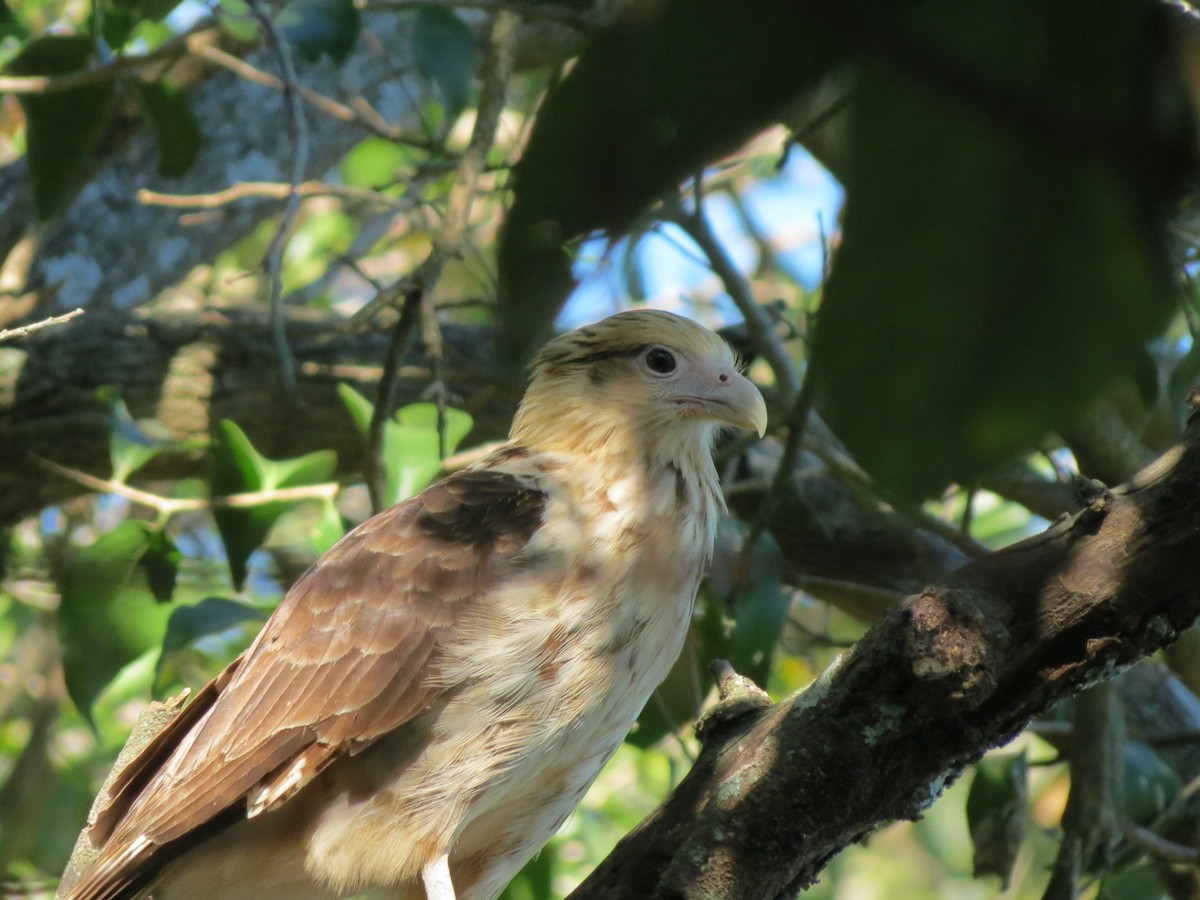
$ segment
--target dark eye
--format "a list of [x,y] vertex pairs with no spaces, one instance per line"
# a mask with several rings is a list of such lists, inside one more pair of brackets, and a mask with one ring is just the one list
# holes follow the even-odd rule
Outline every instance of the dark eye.
[[653,347],[646,353],[645,360],[646,364],[650,370],[658,374],[669,374],[676,370],[676,359],[671,352],[661,347]]

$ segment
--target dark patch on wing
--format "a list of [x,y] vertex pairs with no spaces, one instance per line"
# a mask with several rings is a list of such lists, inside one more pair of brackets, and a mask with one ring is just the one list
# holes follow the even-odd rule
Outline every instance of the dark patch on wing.
[[454,478],[433,486],[428,490],[424,510],[415,522],[422,535],[443,542],[468,544],[481,553],[497,552],[505,556],[514,551],[516,546],[523,546],[541,523],[546,497],[541,491],[524,486],[515,476],[486,470],[462,472]]
[[[196,699],[151,742],[120,776],[90,835],[104,849],[66,899],[87,900],[124,895],[156,870],[201,828],[243,815],[247,796],[261,788],[280,788],[292,762],[304,759],[305,783],[339,757],[359,752],[425,710],[441,690],[428,668],[435,649],[471,602],[511,574],[510,562],[542,523],[547,497],[511,474],[480,468],[458,472],[412,499],[365,521],[335,546],[294,585],[246,653],[199,693]],[[122,858],[122,851],[140,834],[150,842],[142,853]]]

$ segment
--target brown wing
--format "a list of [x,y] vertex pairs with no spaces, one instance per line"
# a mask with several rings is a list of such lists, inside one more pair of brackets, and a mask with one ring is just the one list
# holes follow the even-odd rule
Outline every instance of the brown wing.
[[436,694],[426,670],[433,650],[466,606],[512,571],[510,562],[542,522],[546,495],[510,474],[483,469],[460,472],[361,525],[335,546],[294,585],[248,650],[209,685],[119,776],[89,835],[103,850],[78,886],[66,895],[73,900],[116,896],[157,867],[159,851],[228,811],[245,805],[251,815],[284,802],[339,755],[357,752],[426,708]]

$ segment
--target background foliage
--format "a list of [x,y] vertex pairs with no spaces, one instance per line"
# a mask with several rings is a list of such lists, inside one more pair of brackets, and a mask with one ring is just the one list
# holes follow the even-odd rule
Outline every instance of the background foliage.
[[[505,896],[533,900],[565,894],[681,778],[697,749],[688,724],[709,696],[708,660],[723,656],[780,698],[803,688],[900,595],[1078,505],[1074,475],[1119,482],[1179,436],[1184,395],[1199,371],[1193,237],[1183,198],[1196,160],[1186,83],[1190,10],[1131,0],[836,2],[630,2],[622,15],[580,3],[252,1],[23,0],[0,7],[0,175],[13,190],[0,204],[0,329],[84,306],[82,318],[27,335],[0,333],[0,404],[11,447],[35,448],[39,503],[4,520],[0,607],[0,862],[11,893],[50,894],[93,795],[144,703],[202,684],[243,648],[297,574],[357,520],[410,494],[499,438],[528,353],[553,327],[642,301],[668,306],[727,330],[771,401],[773,428],[765,443],[719,448],[732,509],[684,656],[582,808]],[[1051,876],[1069,793],[1095,789],[1069,773],[1088,705],[1051,714],[947,791],[920,823],[892,827],[836,858],[811,897],[1070,897]],[[107,452],[81,463],[75,423],[21,445],[23,368],[54,354],[55,329],[87,330],[114,313],[131,334],[228,322],[265,342],[218,345],[221,359],[248,358],[253,377],[224,389],[246,395],[266,383],[276,399],[188,429],[169,419],[167,381],[157,405],[112,371],[104,344],[91,348],[101,388],[72,395]],[[1197,896],[1194,758],[1134,724],[1106,732],[1121,749],[1110,816],[1123,827],[1093,836],[1077,887],[1101,897]],[[1200,729],[1195,641],[1155,663],[1195,722],[1170,738],[1187,747]],[[292,434],[320,377],[337,383],[325,398],[339,432]],[[309,355],[306,327],[325,345],[350,332],[379,338],[332,362]],[[846,201],[835,217],[808,211],[815,184]],[[173,217],[161,233],[137,217],[146,209]],[[101,232],[122,246],[105,256]]]

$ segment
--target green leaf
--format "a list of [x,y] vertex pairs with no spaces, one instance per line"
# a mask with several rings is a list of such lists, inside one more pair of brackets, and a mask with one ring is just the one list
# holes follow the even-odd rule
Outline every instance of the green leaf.
[[966,802],[966,816],[974,847],[974,876],[997,875],[1006,891],[1023,838],[1028,818],[1028,761],[1026,751],[1016,755],[987,757],[978,763]]
[[[436,403],[419,403],[400,408],[388,424],[384,439],[385,467],[388,478],[389,503],[394,503],[416,494],[431,482],[441,470]],[[451,408],[446,410],[445,448],[447,453],[453,452],[470,431],[473,423],[471,416],[463,411]]]
[[701,625],[705,640],[703,651],[706,663],[716,658],[726,658],[737,672],[765,687],[769,679],[773,657],[790,609],[791,596],[781,582],[782,556],[777,543],[769,533],[761,534],[747,556],[746,542],[750,529],[743,523],[727,518],[719,523],[713,560],[704,595],[709,598]]
[[311,545],[316,555],[321,555],[331,548],[346,532],[345,523],[335,503],[330,499],[322,503],[320,515],[311,535]]
[[403,171],[414,163],[416,154],[412,148],[402,147],[393,141],[372,135],[360,142],[342,157],[338,170],[341,180],[348,186],[370,189],[377,189],[395,184]]
[[172,658],[201,638],[220,633],[248,621],[259,621],[266,618],[263,611],[255,607],[229,599],[218,597],[208,597],[195,604],[175,608],[168,619],[161,643],[161,650],[155,667],[155,681],[156,689],[161,683],[166,666]]
[[102,35],[106,43],[113,48],[121,48],[127,44],[137,28],[144,21],[160,21],[178,5],[181,0],[97,0],[98,17],[102,24]]
[[64,673],[68,694],[82,715],[95,728],[91,710],[97,697],[122,668],[161,641],[170,607],[157,603],[147,581],[146,570],[139,564],[152,545],[153,530],[143,522],[126,521],[67,559],[63,579],[57,627],[62,648]]
[[[1166,33],[1155,5],[1125,0],[1016,4],[1003,0],[964,4],[948,0],[925,0],[896,12],[884,31],[906,35],[934,65],[933,72],[896,53],[865,63],[853,95],[843,238],[820,312],[813,351],[825,415],[860,462],[886,486],[917,497],[939,492],[950,479],[970,485],[980,474],[1033,445],[1093,395],[1136,364],[1144,342],[1161,330],[1176,304],[1167,253],[1167,220],[1188,162],[1181,144],[1187,125],[1179,87],[1159,60]],[[1097,23],[1080,39],[1080,16]]]
[[1163,760],[1151,746],[1141,741],[1129,740],[1122,746],[1123,770],[1123,783],[1122,798],[1124,815],[1134,823],[1147,827],[1157,824],[1161,816],[1170,809],[1184,789],[1184,785],[1178,773]]
[[166,603],[172,599],[182,554],[164,529],[160,528],[149,534],[148,544],[138,563],[144,571],[149,589],[157,602]]
[[117,391],[109,386],[97,390],[96,397],[109,406],[111,417],[111,428],[109,449],[113,480],[123,484],[132,473],[146,464],[161,452],[177,447],[179,443],[155,420],[140,422],[134,419]]
[[777,119],[780,111],[845,56],[841,37],[826,19],[830,5],[812,0],[759,0],[753,4],[721,0],[666,0],[639,7],[590,39],[574,68],[544,100],[529,142],[514,173],[514,195],[498,251],[502,323],[509,352],[520,355],[539,342],[572,287],[570,243],[596,229],[622,231],[660,195]]
[[[441,470],[438,441],[437,406],[431,403],[419,403],[400,408],[384,426],[383,461],[386,479],[384,501],[391,505],[416,494],[431,482]],[[341,384],[339,394],[360,434],[367,439],[374,408],[372,403],[348,385]],[[470,431],[473,424],[471,416],[464,411],[451,408],[446,410],[445,448],[447,453],[453,452]]]
[[446,6],[423,6],[417,12],[412,33],[412,54],[418,73],[436,87],[446,110],[445,122],[452,123],[469,102],[471,79],[477,66],[477,47],[470,29]]
[[[110,80],[99,84],[41,95],[23,94],[18,97],[26,118],[27,156],[37,216],[42,222],[52,219],[65,207],[82,183],[87,165],[105,128],[114,87]],[[52,35],[31,40],[8,66],[10,74],[25,76],[66,74],[84,69],[92,57],[93,41],[85,35]]]
[[135,78],[135,85],[144,116],[154,132],[160,155],[158,174],[165,177],[178,177],[189,169],[198,157],[202,141],[201,130],[186,93],[176,85],[164,78],[150,84]]
[[[320,451],[292,459],[275,461],[259,454],[242,430],[226,419],[220,423],[210,453],[211,487],[215,497],[315,484],[330,480],[336,469],[336,454],[332,451]],[[246,563],[250,555],[259,548],[277,519],[298,501],[272,500],[247,508],[221,508],[214,511],[217,527],[225,546],[235,587],[240,590],[247,574]]]
[[352,51],[361,30],[361,15],[353,0],[293,0],[278,14],[277,23],[285,38],[304,58],[314,62],[325,52],[337,63],[343,63]]

